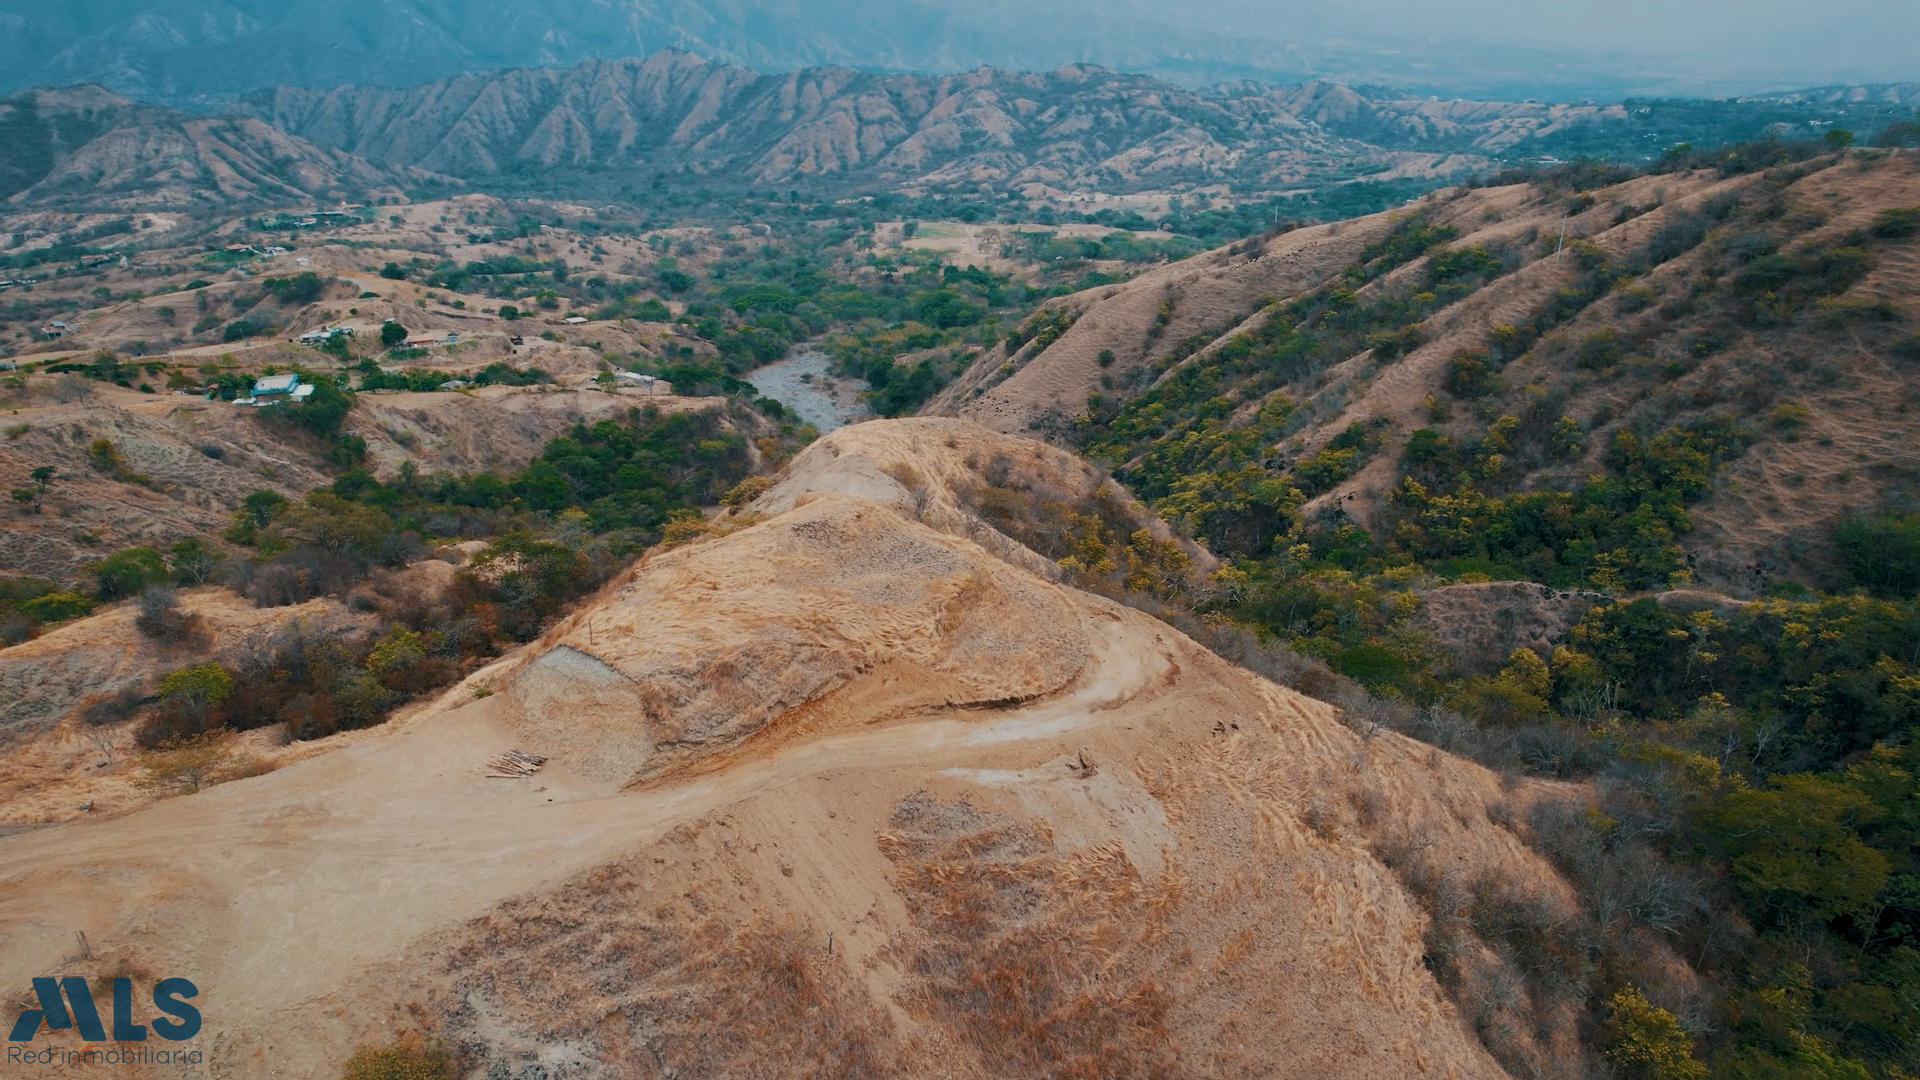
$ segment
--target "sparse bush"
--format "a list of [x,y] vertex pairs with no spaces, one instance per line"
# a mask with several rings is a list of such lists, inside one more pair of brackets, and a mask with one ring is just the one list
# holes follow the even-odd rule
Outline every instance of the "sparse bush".
[[260,607],[290,606],[321,596],[342,594],[365,577],[367,566],[365,560],[304,546],[275,556],[263,562],[237,561],[230,565],[227,574],[228,585]]
[[1576,356],[1577,367],[1590,370],[1606,370],[1616,365],[1622,356],[1617,331],[1606,329],[1587,334],[1580,342]]
[[145,485],[150,483],[149,478],[133,471],[116,446],[107,438],[98,438],[91,442],[88,449],[89,464],[95,470],[123,482]]
[[1490,366],[1486,354],[1462,349],[1447,361],[1443,377],[1443,387],[1452,397],[1470,399],[1487,396],[1499,388],[1500,382],[1499,376]]
[[1876,214],[1870,229],[1875,236],[1886,239],[1894,239],[1910,237],[1920,233],[1920,207],[1901,207],[1883,209]]
[[78,712],[79,722],[88,727],[105,727],[121,723],[132,718],[145,702],[144,696],[138,689],[126,688],[119,691],[103,695],[84,702]]
[[216,720],[219,708],[232,696],[234,681],[228,670],[216,661],[174,671],[162,679],[157,689],[159,708],[140,731],[139,740],[143,747],[153,749],[197,738],[207,733]]
[[50,391],[52,397],[59,403],[68,404],[86,400],[92,397],[95,391],[94,387],[90,381],[82,377],[69,373],[64,373],[56,380]]
[[143,741],[142,746],[149,751],[144,762],[146,769],[145,786],[194,793],[213,782],[231,761],[227,745],[229,734],[223,731],[204,731],[166,738],[150,745]]
[[735,507],[742,506],[754,500],[771,488],[772,482],[768,477],[756,475],[745,478],[725,493],[721,500],[724,505]]
[[415,1039],[404,1039],[383,1047],[363,1046],[345,1063],[341,1080],[455,1080],[458,1074],[456,1060],[451,1052],[437,1044]]
[[91,613],[95,602],[92,598],[66,591],[52,591],[24,600],[18,605],[18,609],[38,623],[48,624],[62,622],[81,617]]
[[1789,402],[1781,404],[1773,410],[1769,417],[1770,422],[1774,428],[1786,434],[1791,440],[1811,419],[1811,411],[1804,405]]
[[181,610],[173,588],[168,585],[156,584],[150,586],[141,594],[138,613],[133,623],[140,633],[165,645],[181,645],[198,636],[201,630],[201,620],[198,615]]

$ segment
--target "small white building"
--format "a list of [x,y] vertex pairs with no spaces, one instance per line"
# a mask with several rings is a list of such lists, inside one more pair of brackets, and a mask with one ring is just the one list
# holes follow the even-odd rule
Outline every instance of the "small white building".
[[280,395],[292,395],[301,385],[299,375],[292,373],[264,376],[256,380],[251,396],[257,399],[265,397],[276,397]]
[[670,392],[670,385],[654,376],[630,371],[617,371],[615,374],[616,386],[642,389],[649,395]]
[[338,336],[353,336],[352,328],[344,327],[323,327],[301,334],[297,340],[300,345],[317,346],[323,345]]

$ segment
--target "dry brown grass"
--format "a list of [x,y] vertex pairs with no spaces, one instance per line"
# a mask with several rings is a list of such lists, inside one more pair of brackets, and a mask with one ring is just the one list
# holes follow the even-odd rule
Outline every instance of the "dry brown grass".
[[552,894],[512,903],[470,924],[449,959],[457,1005],[448,1017],[447,1034],[468,1057],[503,1075],[518,1076],[529,1063],[564,1064],[570,1077],[668,1076],[856,1078],[909,1075],[901,1046],[886,1018],[805,924],[763,917],[737,923],[698,887],[678,894],[648,886],[652,876],[629,862],[599,867]]
[[1156,1078],[1182,1075],[1178,1043],[1168,1023],[1172,997],[1154,970],[1165,960],[1170,913],[1179,891],[1171,875],[1159,887],[1147,888],[1117,840],[1072,854],[1059,854],[1036,826],[981,814],[963,801],[945,807],[923,795],[905,800],[879,843],[892,861],[915,931],[901,949],[901,959],[914,978],[902,1002],[920,1018],[941,1025],[976,1053],[984,1073],[997,1077]]

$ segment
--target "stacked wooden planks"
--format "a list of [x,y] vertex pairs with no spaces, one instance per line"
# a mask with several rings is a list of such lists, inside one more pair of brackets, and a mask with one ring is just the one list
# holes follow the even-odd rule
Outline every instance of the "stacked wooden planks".
[[486,776],[493,778],[517,778],[530,776],[537,772],[548,759],[542,756],[526,753],[516,750],[511,750],[494,758],[488,763]]

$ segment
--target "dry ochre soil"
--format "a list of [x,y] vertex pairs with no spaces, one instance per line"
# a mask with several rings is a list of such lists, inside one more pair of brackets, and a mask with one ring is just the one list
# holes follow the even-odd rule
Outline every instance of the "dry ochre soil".
[[[1064,488],[1101,481],[1068,453],[959,420],[878,421],[838,431],[802,453],[752,509],[748,527],[651,554],[535,642],[389,724],[198,793],[0,836],[0,984],[47,974],[191,978],[202,992],[204,1076],[331,1076],[355,1047],[415,1031],[456,1050],[470,1077],[803,1076],[1095,1076],[1504,1077],[1474,1027],[1533,1016],[1516,1034],[1546,1060],[1578,1038],[1570,1019],[1529,1011],[1526,987],[1505,987],[1507,1014],[1466,1018],[1423,963],[1433,927],[1407,882],[1450,880],[1548,917],[1573,903],[1569,887],[1514,832],[1533,804],[1577,796],[1572,787],[1513,781],[1399,735],[1347,726],[1335,709],[1229,665],[1160,621],[1059,583],[1056,569],[964,509],[985,463]],[[514,748],[551,758],[534,777],[490,778],[486,762]]]

